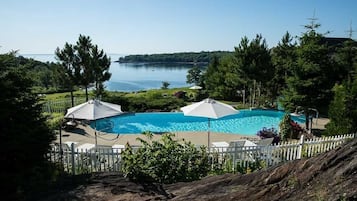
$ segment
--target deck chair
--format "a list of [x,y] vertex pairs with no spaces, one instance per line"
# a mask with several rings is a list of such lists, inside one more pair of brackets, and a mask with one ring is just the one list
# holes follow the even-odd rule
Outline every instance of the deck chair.
[[212,143],[212,147],[211,151],[216,151],[220,153],[222,152],[226,152],[229,145],[230,144],[224,141],[220,141],[222,142],[212,142],[211,145]]
[[267,146],[272,145],[272,143],[274,139],[275,138],[264,138],[266,139],[262,139],[259,141],[257,143],[258,146]]
[[120,153],[125,149],[125,145],[117,144],[113,145],[112,148],[114,153]]
[[94,147],[95,149],[95,144],[87,143],[83,143],[85,144],[79,145],[76,149],[77,151],[82,153],[83,152],[87,152],[93,149]]
[[239,140],[231,141],[227,149],[227,153],[228,153],[236,160],[243,161],[254,162],[258,151],[259,151],[259,147],[256,144],[249,140],[243,139],[241,140]]

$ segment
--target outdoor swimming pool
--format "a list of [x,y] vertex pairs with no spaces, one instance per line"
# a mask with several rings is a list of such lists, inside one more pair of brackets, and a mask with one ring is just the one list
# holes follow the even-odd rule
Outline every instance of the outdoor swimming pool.
[[[151,131],[156,133],[167,132],[194,131],[208,131],[208,118],[185,116],[179,112],[175,113],[164,112],[162,113],[138,113],[126,114],[114,117],[98,120],[96,122],[96,127],[99,131],[117,134],[139,134],[145,131]],[[235,134],[254,135],[264,127],[278,129],[281,120],[284,114],[282,111],[264,110],[240,110],[239,114],[228,116],[218,119],[211,119],[211,123],[210,130],[213,132],[219,132]],[[296,117],[291,118],[299,123],[303,123],[304,119]]]

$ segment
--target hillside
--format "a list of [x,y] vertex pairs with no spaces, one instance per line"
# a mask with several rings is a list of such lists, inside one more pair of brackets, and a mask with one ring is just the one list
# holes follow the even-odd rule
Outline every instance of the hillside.
[[357,139],[355,139],[336,149],[313,158],[294,161],[280,165],[261,171],[246,175],[228,174],[217,176],[210,176],[198,181],[186,183],[179,183],[161,186],[162,185],[147,183],[137,183],[131,182],[119,175],[115,174],[102,174],[92,175],[85,184],[79,185],[71,189],[63,190],[61,192],[53,193],[48,197],[42,200],[54,201],[59,200],[149,200],[170,200],[174,201],[193,200],[222,200],[227,201],[232,200],[242,200],[246,201],[265,200],[270,201],[279,200],[357,200]]

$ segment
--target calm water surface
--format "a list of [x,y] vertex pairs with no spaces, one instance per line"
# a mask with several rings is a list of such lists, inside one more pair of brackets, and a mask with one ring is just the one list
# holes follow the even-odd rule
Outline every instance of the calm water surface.
[[[186,82],[187,71],[192,67],[192,65],[178,64],[156,64],[134,63],[122,63],[112,62],[110,67],[110,71],[112,74],[111,79],[105,83],[106,89],[112,91],[126,91],[126,92],[160,88],[162,86],[162,82],[165,81],[170,83],[169,88],[184,87],[189,86]],[[40,61],[47,62],[56,62],[55,58],[53,54],[22,54],[22,56],[35,59]],[[119,57],[126,56],[121,54],[110,54],[107,56],[110,56],[112,61],[118,60]]]
[[[186,116],[181,113],[132,113],[104,119],[97,120],[96,123],[92,122],[92,128],[96,127],[98,130],[110,133],[118,134],[139,134],[145,131],[160,132],[195,131],[208,131],[208,118]],[[279,129],[279,124],[285,113],[281,111],[265,110],[242,110],[237,114],[228,116],[218,119],[212,119],[210,125],[210,130],[216,132],[221,132],[235,134],[252,135],[256,135],[256,133],[264,127]],[[292,117],[294,121],[301,123],[305,122],[303,118]]]

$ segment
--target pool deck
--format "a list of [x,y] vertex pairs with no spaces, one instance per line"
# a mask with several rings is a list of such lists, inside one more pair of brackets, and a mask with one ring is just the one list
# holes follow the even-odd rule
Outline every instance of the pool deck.
[[[70,131],[62,131],[62,142],[77,142],[76,146],[86,143],[90,143],[95,144],[95,131],[90,126],[86,125],[78,125],[76,128]],[[147,138],[143,135],[131,134],[119,134],[119,135],[97,132],[97,137],[98,145],[102,145],[111,146],[115,144],[125,145],[127,142],[131,145],[140,145],[140,141],[136,140],[139,137],[145,139]],[[191,142],[196,145],[207,145],[208,141],[207,132],[174,132],[175,136],[175,139],[180,140],[184,139]],[[210,142],[219,142],[223,141],[228,142],[241,139],[247,139],[255,141],[260,139],[256,136],[247,136],[236,134],[228,134],[224,133],[210,132]],[[324,129],[329,120],[325,118],[320,118],[318,119],[313,119],[312,129]],[[158,140],[162,136],[159,134],[154,134],[153,140]],[[59,133],[56,138],[55,143],[59,143]]]

